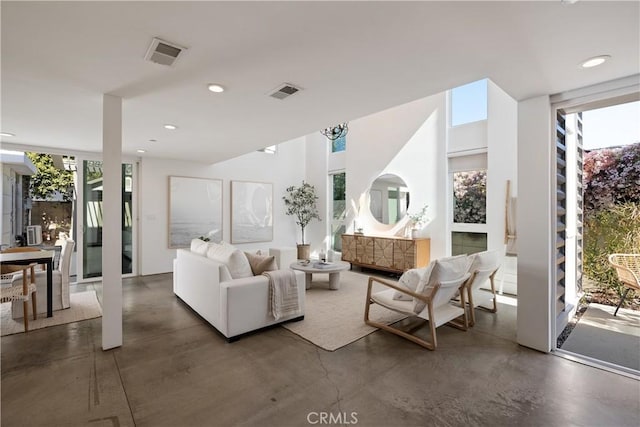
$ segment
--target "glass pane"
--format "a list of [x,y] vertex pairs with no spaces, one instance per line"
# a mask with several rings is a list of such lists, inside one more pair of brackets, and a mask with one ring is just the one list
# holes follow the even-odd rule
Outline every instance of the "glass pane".
[[331,248],[336,251],[341,252],[341,236],[346,230],[344,223],[346,208],[346,173],[341,173],[331,175],[332,191],[333,195],[330,216],[331,214]]
[[[83,170],[84,217],[83,262],[83,278],[102,277],[102,245],[103,209],[102,200],[103,180],[102,161],[83,161]],[[132,244],[132,228],[133,224],[132,215],[133,164],[122,164],[123,179],[122,198],[123,202],[122,209],[122,274],[132,273],[132,261],[133,257]]]
[[346,149],[346,135],[344,135],[331,142],[333,143],[332,144],[332,152],[336,152],[345,151]]
[[345,173],[340,173],[332,175],[333,183],[333,213],[332,218],[337,219],[343,219],[345,214],[346,200]]
[[451,126],[455,126],[487,119],[487,79],[474,82],[452,89],[451,94]]
[[471,254],[488,250],[487,249],[487,233],[457,232],[452,232],[452,251],[451,255],[454,256],[464,254]]
[[454,223],[486,224],[486,170],[478,170],[480,171],[458,172],[454,173],[453,193],[454,208],[453,206],[454,218]]

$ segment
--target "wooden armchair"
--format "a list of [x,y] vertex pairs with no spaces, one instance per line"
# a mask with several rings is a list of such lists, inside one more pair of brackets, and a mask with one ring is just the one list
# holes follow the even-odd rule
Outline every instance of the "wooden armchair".
[[[427,287],[423,293],[419,293],[390,282],[374,277],[369,278],[368,285],[364,318],[366,324],[385,330],[405,338],[430,350],[435,350],[437,346],[436,328],[444,324],[448,324],[462,330],[467,330],[468,322],[465,306],[465,286],[472,274],[466,273],[453,280],[439,282],[432,286]],[[370,305],[375,303],[394,311],[411,316],[416,316],[428,321],[430,330],[430,342],[416,336],[385,324],[379,323],[369,318],[369,311]],[[372,294],[372,289],[374,281],[389,288],[389,289]],[[396,291],[412,297],[413,301],[393,299]],[[459,305],[450,300],[459,293],[461,301]],[[425,307],[416,313],[416,302]]]

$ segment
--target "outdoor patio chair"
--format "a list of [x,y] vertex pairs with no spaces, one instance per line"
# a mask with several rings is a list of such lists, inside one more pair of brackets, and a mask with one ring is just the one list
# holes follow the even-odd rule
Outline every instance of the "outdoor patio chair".
[[640,291],[640,254],[611,254],[608,258],[609,263],[615,268],[618,278],[626,288],[620,301],[614,313],[614,317],[622,305],[630,289],[631,290]]
[[[364,318],[366,324],[379,328],[405,338],[430,350],[435,350],[437,346],[436,328],[442,325],[447,324],[462,330],[467,330],[468,324],[467,313],[465,307],[465,289],[467,282],[472,275],[467,272],[466,256],[433,261],[434,265],[428,273],[429,277],[425,277],[423,289],[419,286],[415,291],[397,284],[374,277],[369,277]],[[377,322],[369,318],[370,304],[377,304],[390,310],[428,320],[430,331],[430,342],[416,336],[386,324]],[[389,288],[389,289],[371,294],[374,281]],[[409,296],[413,300],[400,300],[393,298],[397,291]],[[451,300],[459,293],[460,299],[459,304]]]

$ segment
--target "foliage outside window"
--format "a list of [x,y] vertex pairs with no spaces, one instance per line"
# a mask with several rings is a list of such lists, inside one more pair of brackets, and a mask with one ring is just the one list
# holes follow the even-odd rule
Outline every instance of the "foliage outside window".
[[346,174],[344,173],[332,174],[333,186],[333,219],[343,220],[345,216],[346,198],[346,193],[345,180]]
[[344,151],[346,150],[346,135],[344,135],[331,142],[333,143],[332,144],[332,153]]
[[331,245],[333,250],[341,251],[341,236],[346,230],[344,223],[346,212],[346,173],[343,172],[331,175],[332,183],[332,190],[333,194],[332,201],[332,209],[331,218],[332,216],[331,228],[332,240]]
[[[584,206],[585,210],[584,221],[584,274],[602,285],[606,289],[613,289],[620,297],[624,290],[617,278],[615,271],[608,263],[608,255],[614,253],[640,253],[640,142],[620,148],[610,148],[590,151],[585,154],[583,170]],[[634,295],[630,294],[626,301],[631,301]],[[618,301],[611,301],[613,305]]]
[[587,211],[598,211],[629,202],[640,203],[640,142],[620,148],[593,150],[586,153],[584,160],[584,175],[583,179],[584,189],[584,204]]
[[36,167],[38,172],[30,177],[30,187],[29,189],[31,198],[46,200],[52,197],[58,192],[62,195],[64,201],[69,201],[72,199],[73,181],[73,172],[55,167],[52,155],[39,153],[27,152],[26,154]]
[[453,206],[454,218],[454,223],[481,224],[486,224],[486,170],[477,170],[479,171],[458,172],[454,173],[453,192],[454,208]]

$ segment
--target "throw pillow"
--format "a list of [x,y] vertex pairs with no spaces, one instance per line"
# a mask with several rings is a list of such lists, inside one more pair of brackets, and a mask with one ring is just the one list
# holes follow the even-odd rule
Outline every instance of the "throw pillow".
[[219,244],[211,243],[206,255],[209,258],[213,260],[227,265],[230,274],[233,279],[252,277],[253,275],[249,262],[243,252],[228,244]]
[[245,252],[245,255],[247,258],[254,276],[260,275],[266,271],[273,271],[278,269],[275,259],[275,256],[263,256],[259,254],[254,254],[249,252]]
[[204,241],[200,239],[193,239],[191,242],[190,248],[191,252],[195,253],[199,255],[205,256],[207,252],[209,245],[209,243]]
[[[428,294],[437,283],[450,281],[461,277],[465,275],[469,269],[471,260],[467,255],[452,256],[454,257],[441,258],[433,262],[433,267],[429,275],[425,275],[420,281],[415,292],[421,294]],[[417,315],[425,308],[426,304],[422,301],[418,299],[414,299],[414,311]]]

